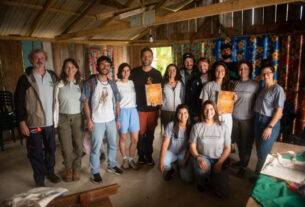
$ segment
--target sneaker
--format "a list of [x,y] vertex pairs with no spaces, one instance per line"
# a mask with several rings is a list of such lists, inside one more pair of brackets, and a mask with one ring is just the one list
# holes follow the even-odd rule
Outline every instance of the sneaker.
[[246,171],[246,169],[242,167],[238,170],[237,176],[239,177],[243,177],[245,175]]
[[60,182],[60,178],[54,173],[50,173],[52,174],[48,174],[46,177],[50,182],[55,183],[59,183]]
[[35,183],[35,186],[38,187],[46,187],[44,182],[39,182]]
[[117,175],[119,175],[123,173],[123,171],[119,168],[115,166],[116,167],[111,168],[109,167],[107,168],[107,172],[111,172]]
[[172,170],[171,168],[170,170],[165,172],[164,179],[166,181],[167,181],[171,180],[172,176],[172,175],[174,172],[173,168]]
[[129,164],[128,159],[123,159],[122,166],[121,167],[125,170],[127,170],[129,168]]
[[63,181],[70,182],[72,181],[72,169],[70,168],[69,167],[66,171],[66,173],[63,179],[65,180]]
[[93,176],[91,180],[93,183],[101,183],[102,182],[102,178],[99,173],[95,173],[97,174],[93,174]]
[[129,165],[132,169],[137,170],[139,169],[139,166],[133,161],[135,160],[131,160],[129,163]]
[[100,156],[100,162],[103,163],[106,159],[106,157],[104,153],[103,152]]
[[154,160],[152,158],[148,158],[147,161],[147,165],[150,166],[154,166],[155,164]]
[[139,156],[138,162],[136,162],[140,165],[142,165],[146,164],[146,160],[144,156]]

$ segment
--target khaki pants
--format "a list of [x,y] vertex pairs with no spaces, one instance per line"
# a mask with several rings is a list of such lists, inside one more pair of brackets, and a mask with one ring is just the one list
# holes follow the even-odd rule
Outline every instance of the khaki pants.
[[71,114],[73,115],[65,114],[60,114],[59,116],[58,131],[59,139],[62,146],[62,153],[64,161],[65,169],[72,168],[75,172],[79,172],[81,167],[82,145],[83,134],[82,125],[82,118],[81,114]]

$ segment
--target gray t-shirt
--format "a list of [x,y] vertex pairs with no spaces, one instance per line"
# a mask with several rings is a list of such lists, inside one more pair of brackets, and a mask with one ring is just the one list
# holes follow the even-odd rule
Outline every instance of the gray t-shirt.
[[224,150],[224,147],[230,145],[231,143],[231,139],[228,128],[225,124],[220,125],[216,124],[216,123],[210,126],[206,125],[206,124],[202,122],[194,125],[191,131],[189,143],[196,143],[198,154],[206,156],[212,159],[216,159],[220,158]]
[[186,134],[186,130],[179,129],[178,133],[178,137],[174,137],[174,133],[173,129],[174,125],[174,123],[172,120],[167,126],[164,133],[164,137],[172,139],[170,141],[170,142],[168,150],[175,154],[179,154],[187,149],[188,143],[187,137]]
[[81,103],[80,99],[81,95],[81,90],[79,84],[76,84],[75,81],[73,82],[69,82],[64,86],[60,88],[59,89],[58,97],[59,103],[59,113],[66,114],[77,114],[81,113]]
[[283,108],[284,104],[285,96],[283,88],[280,85],[276,84],[270,88],[266,88],[264,87],[259,93],[256,100],[255,104],[254,111],[262,115],[272,117],[274,113],[277,108]]
[[54,85],[51,76],[47,70],[44,76],[42,76],[34,71],[33,73],[34,77],[38,86],[39,93],[39,97],[42,104],[43,109],[45,114],[46,121],[46,125],[44,126],[49,126],[53,125],[53,93]]
[[244,120],[251,119],[254,115],[254,109],[253,111],[255,101],[259,88],[259,83],[253,80],[250,79],[246,81],[236,81],[235,84],[235,91],[237,95],[238,98],[234,105],[233,117],[237,119]]
[[216,102],[217,100],[218,92],[221,90],[221,86],[216,83],[215,81],[211,81],[207,83],[203,86],[203,88],[201,94],[199,98],[205,100],[210,100]]

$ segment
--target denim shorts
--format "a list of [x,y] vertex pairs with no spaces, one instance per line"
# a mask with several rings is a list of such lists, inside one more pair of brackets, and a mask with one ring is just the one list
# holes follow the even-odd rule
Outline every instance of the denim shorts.
[[120,133],[124,133],[122,134],[129,132],[136,132],[140,130],[139,118],[137,109],[135,107],[133,108],[121,108],[120,115],[120,122],[121,124]]

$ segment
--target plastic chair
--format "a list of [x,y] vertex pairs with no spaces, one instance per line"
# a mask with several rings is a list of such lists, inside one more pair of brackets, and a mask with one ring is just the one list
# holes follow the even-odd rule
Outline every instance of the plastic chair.
[[[15,110],[13,102],[13,97],[11,92],[7,91],[0,91],[0,146],[2,151],[4,150],[3,141],[3,131],[8,130],[12,131],[11,132],[13,141],[16,142],[16,140],[14,130],[16,128],[18,129],[16,118]],[[23,145],[22,138],[23,137],[19,136],[21,145]]]

